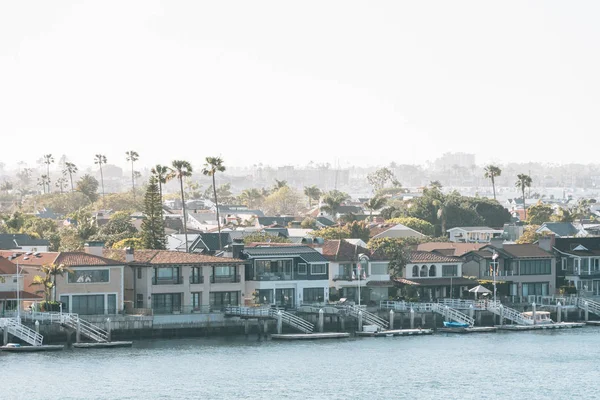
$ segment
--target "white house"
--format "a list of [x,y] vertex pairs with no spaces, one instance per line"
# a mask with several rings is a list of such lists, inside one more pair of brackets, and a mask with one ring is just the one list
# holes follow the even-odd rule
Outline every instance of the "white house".
[[492,239],[501,237],[504,231],[501,229],[495,229],[484,226],[478,227],[457,227],[446,230],[449,234],[449,239],[451,242],[474,243],[489,243]]

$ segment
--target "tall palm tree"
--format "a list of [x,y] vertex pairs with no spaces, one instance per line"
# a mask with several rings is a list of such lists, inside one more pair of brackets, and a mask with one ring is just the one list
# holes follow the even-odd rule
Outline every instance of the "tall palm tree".
[[73,272],[63,264],[57,264],[53,263],[45,266],[48,275],[52,277],[53,300],[56,301],[56,286],[57,288],[56,277],[59,276],[63,277],[65,273],[69,273]]
[[126,152],[126,160],[131,163],[131,174],[132,186],[133,198],[135,202],[135,198],[136,194],[135,191],[135,181],[134,162],[139,159],[139,154],[135,151],[131,150]]
[[170,178],[169,177],[169,167],[158,164],[156,166],[151,169],[151,172],[155,177],[157,181],[159,188],[159,192],[162,203],[162,185],[167,183]]
[[48,178],[47,181],[48,189],[48,193],[50,193],[50,177],[49,168],[51,163],[54,163],[54,159],[52,155],[53,154],[47,154],[43,156],[43,162],[46,164],[47,168],[47,174],[46,174]]
[[312,202],[313,200],[318,201],[321,195],[321,191],[317,186],[313,185],[314,186],[308,186],[304,188],[304,193],[306,197],[307,195],[309,202],[309,208],[312,208]]
[[64,176],[68,173],[71,186],[71,192],[74,192],[73,175],[77,173],[78,169],[76,165],[75,164],[70,162],[66,162],[65,164],[65,168],[63,171]]
[[387,201],[387,199],[383,197],[377,197],[377,196],[370,199],[365,203],[365,207],[369,209],[370,211],[370,220],[372,220],[372,216],[373,212],[374,211],[378,210],[384,207]]
[[13,185],[12,182],[8,181],[7,182],[6,178],[0,186],[0,190],[1,190],[5,191],[6,195],[8,195],[9,191],[13,189]]
[[188,244],[187,227],[187,219],[185,203],[185,194],[184,190],[183,181],[185,177],[190,177],[193,171],[191,165],[188,161],[180,160],[174,160],[172,163],[172,167],[169,168],[169,179],[178,179],[180,184],[180,190],[182,203],[183,221],[184,234],[185,236],[186,252],[190,251],[189,250]]
[[67,186],[68,182],[66,177],[64,175],[56,180],[55,185],[58,189],[59,188],[60,193],[63,194],[64,192],[64,190]]
[[498,166],[492,165],[490,164],[484,168],[485,173],[484,176],[486,179],[490,179],[492,184],[494,200],[496,200],[495,182],[495,178],[501,176],[502,171]]
[[217,172],[224,172],[226,169],[223,163],[223,159],[220,157],[206,157],[206,162],[204,165],[202,172],[204,175],[212,177],[212,181],[216,212],[218,226],[219,250],[222,250],[220,216],[219,211],[217,194],[215,176]]
[[100,172],[101,176],[101,183],[102,191],[103,207],[104,205],[104,201],[105,195],[103,179],[103,172],[102,165],[107,163],[107,159],[105,155],[100,154],[96,154],[95,157],[95,164],[99,165]]
[[530,188],[532,183],[532,179],[529,175],[525,174],[518,174],[517,177],[518,178],[515,184],[515,186],[521,190],[522,194],[524,213],[524,218],[526,221],[527,217],[527,213],[525,199],[525,190],[526,188]]
[[321,206],[321,210],[331,215],[336,220],[336,215],[340,207],[349,197],[346,193],[341,192],[337,190],[332,190],[326,194],[323,198],[323,203]]
[[50,185],[50,181],[48,176],[44,174],[39,178],[38,177],[38,182],[37,184],[43,188],[43,193],[46,194],[47,192],[47,187],[51,186]]

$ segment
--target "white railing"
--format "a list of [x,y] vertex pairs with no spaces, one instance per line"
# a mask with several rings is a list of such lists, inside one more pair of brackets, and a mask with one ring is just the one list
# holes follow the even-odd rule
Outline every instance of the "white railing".
[[462,323],[468,324],[469,326],[473,326],[475,322],[474,318],[471,317],[448,306],[437,303],[433,303],[433,308],[432,306],[433,311],[444,316],[447,319]]
[[278,313],[281,313],[282,322],[305,333],[312,333],[314,329],[314,325],[311,323],[295,315],[285,311],[264,307],[251,307],[229,306],[225,308],[225,314],[246,317],[263,317],[277,319],[278,317]]
[[375,325],[382,329],[386,329],[389,327],[389,323],[385,320],[374,314],[356,306],[346,306],[345,309],[348,315],[358,319],[359,315],[359,312],[362,312],[362,317],[363,323],[370,325]]
[[41,346],[43,342],[43,336],[26,326],[22,324],[15,318],[0,318],[0,328],[7,330],[9,334],[11,334],[31,345],[36,346]]
[[576,298],[575,303],[576,301],[576,306],[584,310],[586,309],[586,302],[588,311],[599,316],[600,316],[600,302],[599,302],[585,298]]
[[498,302],[494,303],[495,302],[489,302],[487,308],[487,310],[506,319],[514,322],[519,325],[531,325],[530,320],[524,318],[522,314],[518,311],[508,307],[504,306]]
[[53,323],[64,325],[76,330],[77,330],[79,320],[79,330],[81,334],[97,342],[108,342],[108,332],[89,322],[79,317],[79,314],[69,313],[45,312],[35,312],[31,311],[29,312],[25,312],[20,314],[22,318],[26,320]]

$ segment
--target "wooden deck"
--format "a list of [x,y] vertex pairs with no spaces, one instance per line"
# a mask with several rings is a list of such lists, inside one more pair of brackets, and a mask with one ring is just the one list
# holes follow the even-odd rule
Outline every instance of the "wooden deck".
[[72,346],[75,348],[86,348],[84,349],[93,348],[110,348],[131,347],[134,342],[128,341],[115,341],[113,342],[108,342],[74,343]]
[[350,333],[344,333],[329,332],[325,333],[321,333],[299,334],[272,334],[271,337],[274,340],[307,340],[330,339],[342,339],[350,337]]
[[356,336],[367,337],[379,337],[402,336],[410,336],[425,335],[429,335],[433,334],[433,329],[400,329],[398,330],[390,330],[374,332],[356,332]]
[[552,329],[561,329],[580,328],[586,325],[583,323],[572,323],[567,322],[563,323],[544,324],[536,325],[497,325],[496,327],[498,330],[515,331],[545,330]]
[[437,332],[450,333],[466,334],[471,333],[486,333],[495,332],[497,331],[497,327],[470,327],[466,328],[439,328]]
[[64,349],[64,345],[42,345],[40,346],[28,346],[12,347],[4,346],[0,347],[0,350],[6,352],[13,352],[17,353],[22,352],[31,352],[54,351],[59,351]]

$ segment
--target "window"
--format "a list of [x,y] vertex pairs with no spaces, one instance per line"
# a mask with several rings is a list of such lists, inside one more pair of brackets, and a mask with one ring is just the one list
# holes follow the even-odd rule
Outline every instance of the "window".
[[142,269],[141,267],[137,267],[137,279],[142,279]]
[[421,268],[420,273],[420,277],[427,277],[428,273],[428,269],[427,266],[423,265]]
[[386,263],[371,263],[371,275],[387,275],[388,273],[388,264]]
[[324,288],[304,288],[303,291],[303,303],[320,303],[325,301],[324,298]]
[[273,302],[273,290],[271,289],[259,289],[258,292],[258,297],[257,302],[260,304],[272,304]]
[[190,284],[198,284],[203,283],[202,268],[200,267],[192,267],[191,270],[190,280]]
[[90,315],[105,314],[105,309],[104,305],[105,301],[105,295],[73,295],[71,299],[72,303],[72,308],[71,312],[78,314],[86,315]]
[[199,309],[201,306],[202,297],[202,293],[200,292],[193,292],[191,293],[192,297],[192,305],[193,309]]
[[180,269],[179,267],[158,267],[154,269],[153,283],[158,285],[163,284],[181,284],[182,280],[179,273]]
[[217,276],[230,277],[235,275],[235,267],[231,266],[218,266],[214,267],[214,275]]
[[318,264],[311,264],[311,275],[323,275],[327,274],[327,265],[324,263],[320,263]]
[[442,268],[442,276],[445,277],[454,277],[458,276],[458,266],[456,265],[443,265]]
[[[301,275],[306,275],[307,273],[307,264],[305,263],[299,263],[298,266],[298,274]],[[340,265],[340,275],[342,275],[342,268],[344,268],[344,266]]]
[[69,312],[69,296],[63,296],[65,295],[61,296],[60,297],[60,302],[63,304],[62,309],[63,312]]
[[139,294],[136,294],[136,308],[144,308],[144,296],[145,295],[137,293]]
[[429,269],[429,277],[435,277],[436,275],[436,267],[435,265],[431,265]]
[[539,295],[544,296],[548,295],[548,289],[549,285],[546,281],[545,283],[524,283],[522,284],[523,296],[535,295]]
[[547,275],[551,274],[551,259],[540,259],[538,260],[526,260],[520,261],[520,275]]
[[562,271],[567,270],[567,260],[565,258],[561,258],[561,269],[564,270]]
[[68,283],[105,283],[109,282],[109,272],[108,268],[103,270],[76,270],[69,273],[68,278]]
[[412,277],[419,277],[419,267],[416,265],[414,265],[412,269]]
[[231,305],[235,306],[239,305],[240,291],[231,291],[229,292],[210,292],[209,299],[211,307],[220,308],[224,306]]
[[110,314],[116,314],[117,309],[116,300],[116,294],[108,294],[107,297],[107,313]]
[[163,294],[152,294],[152,307],[155,313],[170,313],[181,310],[181,303],[182,293],[167,293]]
[[292,287],[287,289],[276,289],[275,299],[278,306],[287,307],[293,307],[294,305],[295,290]]
[[228,283],[239,282],[238,277],[236,274],[236,266],[213,266],[213,274],[211,277],[211,283]]

